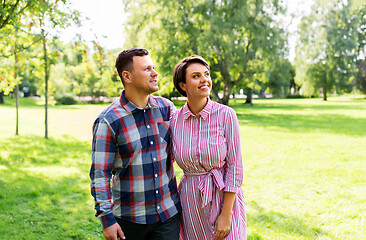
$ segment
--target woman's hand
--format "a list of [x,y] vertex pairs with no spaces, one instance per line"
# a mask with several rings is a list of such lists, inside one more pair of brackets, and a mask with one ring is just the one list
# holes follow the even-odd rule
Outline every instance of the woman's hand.
[[221,214],[218,218],[215,223],[214,232],[215,232],[214,239],[212,240],[220,240],[224,238],[229,234],[231,227],[231,215],[225,215]]
[[224,196],[223,205],[221,213],[217,219],[215,223],[214,230],[215,234],[213,240],[220,240],[224,238],[229,234],[231,227],[231,219],[233,206],[236,194],[237,193],[229,192],[224,192]]

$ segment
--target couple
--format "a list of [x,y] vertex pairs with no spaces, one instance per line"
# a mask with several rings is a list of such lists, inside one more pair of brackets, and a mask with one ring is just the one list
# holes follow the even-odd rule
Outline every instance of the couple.
[[[147,49],[133,48],[122,51],[116,59],[116,67],[125,89],[118,100],[105,109],[94,122],[93,131],[92,164],[90,172],[91,184],[91,192],[95,200],[96,215],[101,219],[104,237],[108,240],[126,239],[131,240],[213,240],[225,239],[238,240],[246,239],[246,221],[244,200],[242,188],[243,173],[238,120],[233,109],[209,100],[212,85],[209,65],[201,56],[189,56],[175,66],[173,76],[174,85],[181,94],[187,97],[187,103],[178,111],[170,100],[150,95],[158,90],[157,80],[158,74]],[[178,188],[173,167],[174,160],[184,172]]]

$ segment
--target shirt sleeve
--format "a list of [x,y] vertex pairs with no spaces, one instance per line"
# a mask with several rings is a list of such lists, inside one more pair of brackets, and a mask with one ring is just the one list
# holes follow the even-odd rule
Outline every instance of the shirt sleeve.
[[113,206],[111,194],[110,184],[116,151],[115,133],[113,131],[110,126],[104,118],[99,118],[94,122],[93,129],[92,156],[92,163],[90,171],[91,185],[91,193],[95,200],[95,206],[96,214],[100,219],[103,229],[116,223],[112,210]]
[[172,131],[172,118],[176,116],[178,112],[178,111],[173,102],[170,101],[169,103],[170,109],[170,113],[169,117],[170,123],[169,132],[170,136],[170,140],[168,148],[169,148],[168,153],[169,156],[173,163],[175,162],[174,154],[173,154]]
[[237,192],[240,190],[243,180],[243,167],[241,150],[240,135],[240,130],[238,120],[236,114],[234,110],[229,107],[226,113],[225,126],[225,132],[227,147],[227,152],[225,174],[225,187],[224,191],[231,192]]

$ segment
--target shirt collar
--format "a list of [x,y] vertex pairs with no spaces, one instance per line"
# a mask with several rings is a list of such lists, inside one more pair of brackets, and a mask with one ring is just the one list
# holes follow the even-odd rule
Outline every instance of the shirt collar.
[[185,120],[189,118],[191,116],[196,117],[200,117],[204,120],[206,119],[211,111],[212,106],[212,102],[209,97],[208,100],[204,108],[198,113],[197,114],[193,114],[189,108],[187,102],[183,107],[183,119]]
[[123,90],[120,97],[120,103],[123,108],[128,112],[132,112],[137,109],[139,110],[151,108],[158,107],[158,103],[156,101],[153,96],[149,95],[149,100],[147,105],[145,108],[141,108],[137,106],[127,99],[125,95],[125,90]]

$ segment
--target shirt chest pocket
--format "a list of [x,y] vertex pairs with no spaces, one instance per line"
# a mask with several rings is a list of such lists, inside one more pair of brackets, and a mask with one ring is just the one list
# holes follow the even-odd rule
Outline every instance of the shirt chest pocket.
[[159,138],[160,144],[169,143],[170,139],[169,124],[170,124],[169,121],[164,121],[162,122],[158,122],[157,125],[158,134]]

